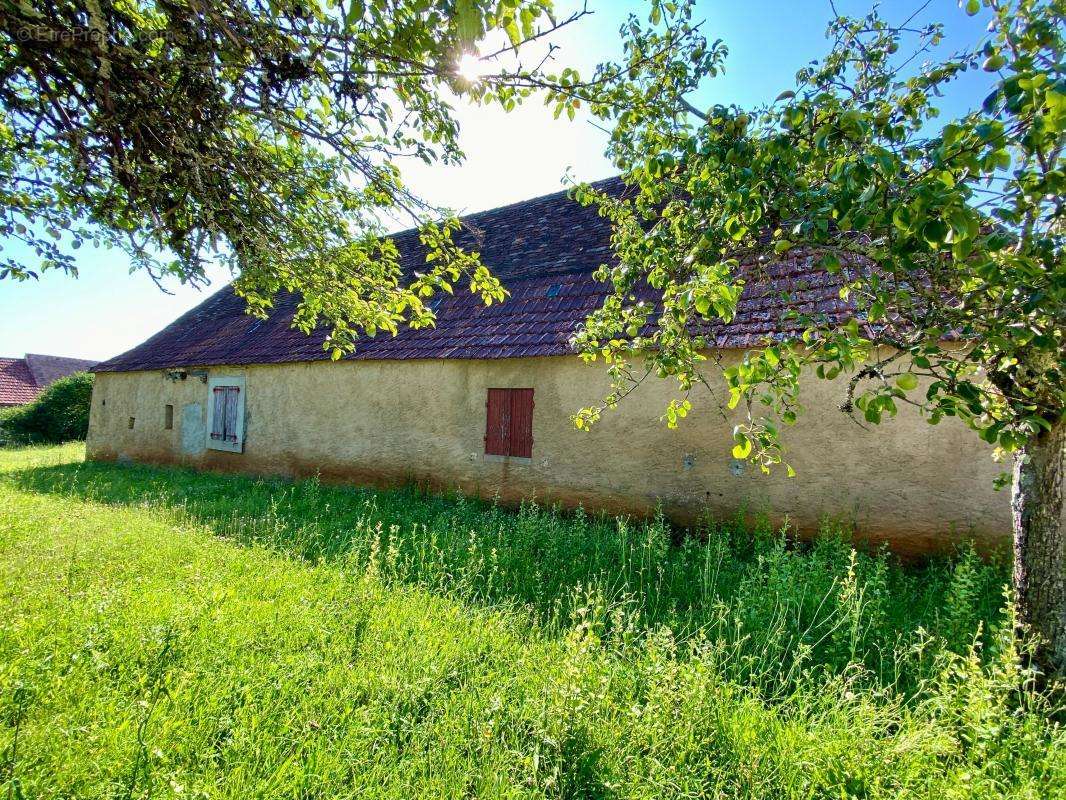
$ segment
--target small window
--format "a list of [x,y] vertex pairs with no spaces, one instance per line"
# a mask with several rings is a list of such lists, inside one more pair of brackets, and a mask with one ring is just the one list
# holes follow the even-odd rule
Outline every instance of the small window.
[[207,435],[207,448],[235,452],[242,452],[244,442],[245,384],[243,378],[229,377],[220,377],[209,380],[208,410],[210,425]]
[[128,420],[128,429],[134,429],[135,423],[135,417],[129,417]]
[[172,430],[173,426],[174,408],[171,404],[165,405],[164,426],[165,430]]
[[514,388],[510,389],[492,388],[488,390],[485,447],[486,455],[532,458],[533,441],[532,434],[533,388]]

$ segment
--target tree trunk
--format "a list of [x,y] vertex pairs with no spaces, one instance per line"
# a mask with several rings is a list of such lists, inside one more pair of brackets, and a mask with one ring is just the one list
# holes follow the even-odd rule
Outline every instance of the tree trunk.
[[1064,521],[1064,496],[1066,436],[1066,418],[1060,418],[1050,430],[1045,430],[1031,440],[1017,457],[1014,464],[1012,501],[1014,544],[1014,583],[1021,620],[1042,641],[1035,654],[1037,663],[1046,675],[1066,675],[1066,525]]

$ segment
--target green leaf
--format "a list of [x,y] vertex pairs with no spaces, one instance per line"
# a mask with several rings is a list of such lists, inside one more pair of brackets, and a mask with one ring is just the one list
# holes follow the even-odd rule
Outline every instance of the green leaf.
[[1003,68],[1006,63],[1006,59],[1000,54],[997,52],[989,56],[982,64],[982,69],[987,72],[994,72]]
[[910,230],[911,224],[911,216],[907,207],[901,204],[894,209],[892,216],[892,221],[895,227],[905,232]]
[[504,28],[512,47],[516,47],[520,44],[522,37],[520,30],[516,21],[512,18],[508,18]]
[[943,244],[947,236],[949,229],[946,223],[939,219],[934,219],[929,221],[923,226],[922,231],[923,238],[930,244],[936,246]]
[[457,0],[455,8],[456,27],[461,43],[468,48],[472,48],[482,34],[481,21],[481,15],[474,0]]
[[918,377],[911,373],[905,373],[899,376],[898,375],[896,382],[899,387],[905,391],[909,391],[915,389],[918,385]]
[[735,445],[732,449],[732,453],[733,457],[739,460],[745,459],[750,453],[752,449],[751,441],[745,437],[742,442]]
[[364,3],[360,0],[350,0],[348,10],[345,19],[348,26],[351,27],[361,19],[365,10]]

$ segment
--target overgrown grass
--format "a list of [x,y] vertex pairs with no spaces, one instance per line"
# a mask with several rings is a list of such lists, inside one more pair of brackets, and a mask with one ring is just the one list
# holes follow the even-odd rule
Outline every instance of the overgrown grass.
[[1062,710],[1028,687],[1014,648],[1003,564],[986,564],[969,551],[917,568],[853,551],[830,526],[812,548],[791,548],[778,532],[715,524],[675,546],[663,521],[636,523],[527,507],[516,514],[487,504],[407,490],[384,492],[79,462],[77,447],[0,452],[0,787],[26,796],[173,797],[1050,797],[1066,795],[1066,737],[1055,720]]

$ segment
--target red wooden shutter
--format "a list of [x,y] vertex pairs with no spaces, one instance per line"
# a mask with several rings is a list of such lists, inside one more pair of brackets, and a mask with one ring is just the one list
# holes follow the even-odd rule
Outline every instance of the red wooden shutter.
[[510,417],[510,455],[516,457],[531,458],[533,442],[532,432],[533,396],[533,389],[510,389],[511,412]]
[[490,388],[488,392],[486,422],[485,453],[489,455],[501,455],[505,456],[510,454],[510,437],[511,415],[510,390],[506,389],[495,389]]

